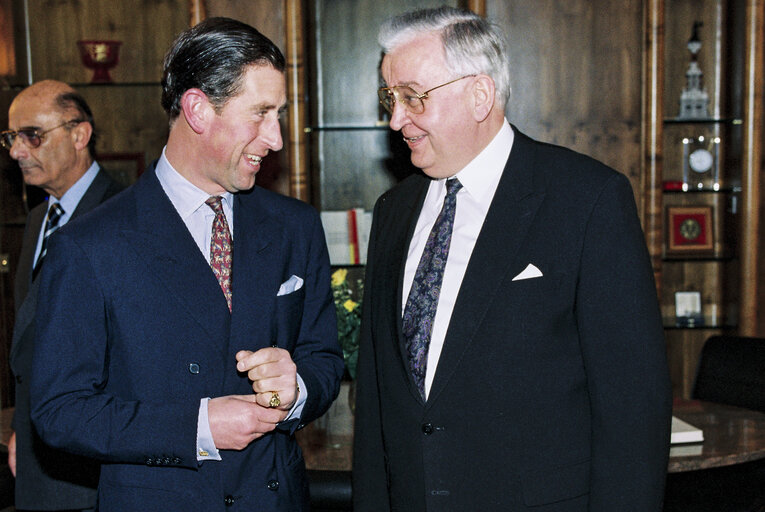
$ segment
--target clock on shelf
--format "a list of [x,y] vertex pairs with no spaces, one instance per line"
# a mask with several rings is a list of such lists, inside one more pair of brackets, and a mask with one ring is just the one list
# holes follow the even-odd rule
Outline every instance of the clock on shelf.
[[694,137],[686,137],[682,139],[683,149],[682,163],[683,173],[683,190],[720,190],[719,163],[719,153],[720,137],[715,136],[711,137],[701,135]]

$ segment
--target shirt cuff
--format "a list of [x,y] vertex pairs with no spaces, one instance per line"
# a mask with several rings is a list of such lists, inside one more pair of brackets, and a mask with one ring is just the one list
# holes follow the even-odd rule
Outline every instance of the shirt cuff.
[[297,373],[297,382],[299,390],[299,394],[297,399],[295,403],[290,410],[288,414],[285,418],[281,423],[284,423],[291,420],[300,418],[305,403],[307,399],[307,391],[306,386],[302,378]]
[[220,461],[221,459],[219,452],[215,446],[209,424],[208,405],[210,397],[200,399],[200,404],[198,417],[197,440],[197,461],[213,460]]

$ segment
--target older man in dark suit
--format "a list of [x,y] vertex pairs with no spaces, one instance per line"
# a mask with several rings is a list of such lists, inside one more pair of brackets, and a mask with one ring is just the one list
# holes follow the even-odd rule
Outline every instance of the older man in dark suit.
[[9,443],[9,464],[15,476],[15,505],[18,510],[78,510],[94,508],[98,469],[97,463],[55,450],[41,442],[31,423],[29,407],[29,383],[34,345],[34,321],[37,311],[39,281],[37,277],[46,255],[48,237],[59,227],[89,211],[122,189],[95,161],[95,126],[91,110],[83,98],[67,84],[47,79],[26,88],[13,100],[9,112],[9,130],[3,132],[0,141],[18,163],[25,183],[42,188],[49,196],[45,202],[32,209],[28,215],[15,282],[16,319],[10,356],[11,368],[16,380],[15,412],[12,424],[14,432]]
[[42,438],[53,446],[102,460],[98,507],[100,511],[237,510],[301,511],[309,506],[304,460],[293,434],[302,425],[324,413],[337,395],[343,369],[330,286],[329,260],[319,216],[308,204],[253,186],[263,158],[282,147],[279,118],[286,104],[285,61],[278,47],[252,27],[226,18],[210,18],[181,34],[165,58],[162,103],[170,118],[169,140],[159,160],[131,187],[98,213],[57,234],[41,277],[46,321],[38,323],[32,391],[32,416]]
[[667,460],[671,403],[663,334],[652,273],[629,182],[623,175],[581,154],[530,139],[505,121],[504,108],[509,95],[509,69],[502,34],[488,21],[466,11],[443,8],[413,12],[391,19],[379,32],[383,49],[381,102],[391,114],[390,127],[401,132],[411,151],[411,161],[425,173],[408,178],[382,196],[375,207],[366,276],[361,351],[359,360],[354,455],[354,498],[356,511],[660,511]]

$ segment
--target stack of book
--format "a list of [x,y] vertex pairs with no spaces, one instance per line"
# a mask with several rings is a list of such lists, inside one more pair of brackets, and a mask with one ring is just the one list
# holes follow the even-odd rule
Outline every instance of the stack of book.
[[349,210],[331,211],[324,211],[320,214],[325,233],[331,265],[342,265],[365,264],[367,256],[367,249],[372,217],[372,212],[367,212],[360,208],[354,208]]

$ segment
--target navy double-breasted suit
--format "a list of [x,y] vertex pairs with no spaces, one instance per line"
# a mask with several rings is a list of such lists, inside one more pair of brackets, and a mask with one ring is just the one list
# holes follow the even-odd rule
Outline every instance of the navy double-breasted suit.
[[[259,188],[234,195],[232,309],[230,313],[216,278],[159,183],[152,167],[131,188],[73,227],[59,231],[42,275],[41,291],[51,298],[41,308],[46,322],[39,324],[32,390],[33,419],[44,440],[54,446],[103,460],[99,490],[99,510],[302,510],[308,501],[303,456],[292,435],[296,427],[321,415],[336,397],[343,368],[330,289],[328,256],[318,215],[309,205]],[[309,394],[300,421],[287,422],[241,451],[221,451],[222,461],[196,462],[197,422],[200,398],[253,393],[248,378],[236,371],[235,353],[240,350],[255,350],[275,345],[290,351]],[[303,286],[292,293],[278,296],[280,285],[294,275],[304,280]]]
[[[354,454],[354,499],[356,512],[405,511],[660,511],[668,453],[671,398],[662,327],[652,272],[628,179],[594,160],[562,148],[536,142],[516,130],[513,146],[463,278],[427,401],[423,401],[409,373],[401,323],[403,274],[409,243],[430,182],[422,175],[412,176],[382,196],[375,207],[366,278],[361,351],[359,359]],[[516,279],[530,263],[539,269],[541,277]]]

